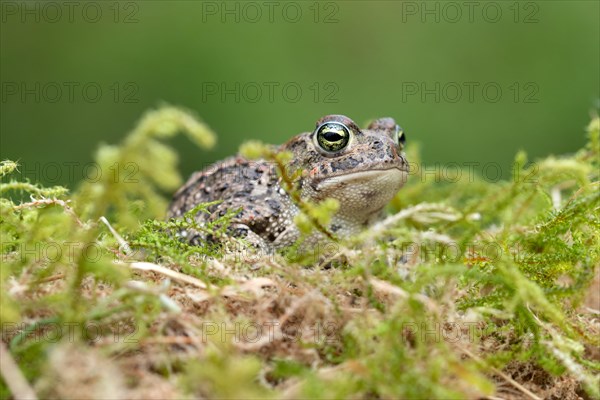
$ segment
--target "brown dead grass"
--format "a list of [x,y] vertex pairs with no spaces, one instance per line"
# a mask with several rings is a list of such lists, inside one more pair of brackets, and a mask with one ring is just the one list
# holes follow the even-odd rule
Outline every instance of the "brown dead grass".
[[[234,277],[238,283],[218,291],[207,290],[189,284],[173,281],[166,294],[182,309],[178,314],[162,313],[153,325],[151,335],[137,344],[133,350],[124,350],[107,359],[102,350],[116,345],[110,340],[101,340],[86,346],[63,343],[52,348],[45,376],[36,383],[35,390],[47,398],[176,399],[185,398],[175,377],[180,365],[187,360],[201,358],[214,339],[204,340],[201,327],[208,321],[222,320],[227,315],[232,324],[237,321],[264,326],[274,325],[272,335],[241,337],[231,341],[237,353],[255,355],[266,361],[275,358],[291,359],[318,370],[321,376],[333,376],[342,370],[360,374],[363,367],[358,363],[347,362],[340,365],[332,365],[325,354],[320,353],[318,347],[307,347],[302,344],[315,342],[314,332],[317,326],[331,326],[319,339],[335,344],[340,341],[339,333],[356,314],[369,315],[377,319],[379,313],[346,288],[336,293],[337,305],[306,284],[291,285],[281,274],[273,273],[267,274],[246,272]],[[503,377],[492,372],[488,375],[498,384],[493,398],[512,399],[529,398],[525,393],[508,380],[506,376],[541,399],[585,399],[586,395],[577,381],[569,375],[552,376],[537,365],[513,360],[505,367]],[[372,285],[378,300],[391,307],[407,297],[402,290],[384,281],[372,280]],[[592,334],[600,332],[598,315],[589,310],[597,310],[599,280],[597,275],[587,294],[585,323],[589,323]],[[299,396],[297,379],[275,380],[266,369],[263,373],[263,384],[278,389],[284,399]],[[456,344],[457,351],[468,347],[472,353],[483,356],[501,349],[506,344],[499,340],[484,341],[478,345],[464,341]],[[86,296],[105,299],[113,291],[110,286],[85,279],[82,289]],[[428,308],[459,319],[464,317],[449,308],[451,303],[443,304],[422,296]],[[135,280],[158,286],[164,281],[164,276],[155,272],[139,271],[134,275]],[[45,294],[62,289],[65,275],[56,277],[36,287]],[[331,279],[335,271],[318,271],[323,280]],[[587,348],[597,361],[600,353],[599,348]],[[46,315],[39,309],[30,317],[36,319]],[[365,283],[357,279],[354,289],[361,290]],[[305,270],[299,274],[311,274],[315,271]],[[29,292],[28,296],[36,296],[36,292]],[[406,333],[409,344],[411,333]],[[220,272],[230,274],[230,269]]]

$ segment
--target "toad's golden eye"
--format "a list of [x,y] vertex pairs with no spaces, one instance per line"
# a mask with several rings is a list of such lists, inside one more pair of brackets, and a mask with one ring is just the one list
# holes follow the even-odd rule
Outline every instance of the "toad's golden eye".
[[403,130],[400,126],[396,125],[396,138],[398,146],[401,150],[403,149],[405,144],[406,138],[406,136]]
[[338,152],[348,145],[350,138],[350,133],[348,128],[343,124],[335,122],[327,122],[318,127],[316,134],[317,143],[321,148],[327,152]]

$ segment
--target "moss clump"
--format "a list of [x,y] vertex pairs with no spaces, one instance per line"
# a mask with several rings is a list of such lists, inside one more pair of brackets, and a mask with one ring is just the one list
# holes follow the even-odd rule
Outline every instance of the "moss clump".
[[[406,398],[556,397],[575,398],[585,391],[590,398],[600,398],[598,377],[600,372],[598,308],[591,295],[599,289],[600,234],[599,193],[600,119],[594,118],[588,128],[588,145],[575,154],[528,163],[524,152],[516,156],[511,180],[491,183],[465,172],[457,180],[438,175],[422,181],[413,177],[391,204],[389,216],[357,237],[341,242],[324,229],[338,203],[302,204],[298,224],[304,232],[319,229],[328,239],[313,249],[318,257],[306,258],[300,245],[283,253],[260,254],[226,233],[235,210],[208,226],[197,226],[192,216],[208,207],[202,204],[181,219],[164,221],[166,202],[162,194],[182,184],[176,169],[176,154],[160,140],[182,131],[203,148],[212,145],[215,137],[206,126],[184,111],[168,107],[148,113],[121,145],[102,146],[96,155],[99,168],[112,173],[95,182],[84,182],[75,193],[10,179],[17,164],[6,160],[0,164],[0,231],[2,261],[0,317],[6,356],[15,360],[18,367],[2,370],[1,398],[22,389],[11,379],[20,373],[39,396],[66,396],[70,393],[111,393],[118,397],[180,398],[184,396],[243,398],[351,397]],[[294,176],[286,170],[286,154],[275,154],[270,147],[251,142],[242,149],[247,156],[266,158],[276,164],[285,186],[293,191]],[[198,229],[215,240],[193,247],[176,239],[177,231]],[[412,161],[419,159],[415,148],[409,149]],[[31,199],[18,203],[15,193]]]

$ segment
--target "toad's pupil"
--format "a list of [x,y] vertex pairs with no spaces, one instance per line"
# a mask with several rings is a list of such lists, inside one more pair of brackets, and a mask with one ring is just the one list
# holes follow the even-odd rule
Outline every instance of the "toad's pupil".
[[343,137],[340,133],[333,131],[329,131],[324,133],[324,139],[331,142],[335,142],[339,141],[343,139]]

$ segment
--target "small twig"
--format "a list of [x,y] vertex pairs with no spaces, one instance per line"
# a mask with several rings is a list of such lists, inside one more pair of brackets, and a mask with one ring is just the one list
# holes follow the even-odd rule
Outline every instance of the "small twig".
[[35,283],[45,283],[55,281],[61,279],[65,277],[65,274],[63,273],[58,273],[58,274],[50,276],[45,278],[40,279]]
[[118,263],[118,264],[127,266],[133,269],[155,272],[169,277],[173,279],[193,285],[202,289],[206,289],[209,287],[205,283],[198,279],[193,277],[167,268],[160,265],[147,262],[135,262],[131,263]]
[[119,249],[126,255],[130,254],[131,253],[131,249],[129,245],[121,235],[115,230],[104,216],[102,216],[99,218],[101,222],[105,224],[115,238],[119,244]]
[[11,392],[14,399],[17,400],[36,400],[37,398],[36,394],[23,375],[21,371],[3,342],[0,341],[0,373]]

